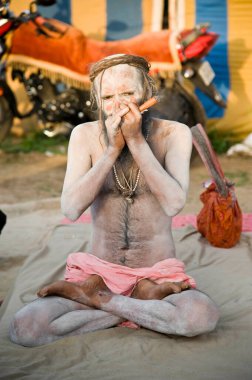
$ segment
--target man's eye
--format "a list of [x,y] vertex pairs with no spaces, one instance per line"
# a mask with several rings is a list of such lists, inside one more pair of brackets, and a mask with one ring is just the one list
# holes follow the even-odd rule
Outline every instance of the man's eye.
[[106,96],[104,96],[103,95],[102,100],[108,100],[112,98],[112,96],[110,95]]
[[125,96],[130,96],[134,95],[134,92],[128,92],[123,94]]

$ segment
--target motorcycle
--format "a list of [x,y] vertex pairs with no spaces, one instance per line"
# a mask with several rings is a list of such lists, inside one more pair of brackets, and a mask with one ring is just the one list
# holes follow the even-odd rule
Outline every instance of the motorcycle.
[[[96,52],[96,58],[101,58],[107,55],[130,50],[134,54],[140,55],[143,45],[155,50],[155,41],[164,40],[166,45],[170,31],[152,32],[121,41],[96,41],[86,37],[74,27],[60,22],[56,20],[43,18],[37,11],[37,5],[49,6],[55,4],[57,0],[37,0],[31,2],[29,9],[16,16],[9,9],[10,0],[0,0],[0,142],[4,140],[11,128],[14,117],[23,119],[33,114],[37,115],[39,123],[45,135],[52,137],[59,134],[68,135],[77,124],[97,119],[97,113],[91,109],[88,75],[87,71],[88,65],[94,61],[93,52]],[[175,52],[176,58],[179,63],[171,76],[167,68],[165,76],[162,68],[154,69],[151,73],[156,81],[160,96],[160,101],[152,110],[153,116],[174,120],[184,123],[191,127],[198,123],[205,125],[206,119],[203,107],[198,99],[188,87],[188,82],[202,91],[221,107],[226,107],[225,102],[213,83],[215,74],[208,61],[203,59],[211,49],[218,38],[218,34],[208,31],[210,24],[201,24],[192,29],[183,31],[175,37]],[[16,98],[8,82],[7,70],[11,72],[12,79],[22,83],[32,105],[31,109],[25,113],[19,112]],[[66,40],[70,44],[71,48],[68,53],[62,54],[62,50],[67,50]],[[31,48],[31,37],[36,45],[36,49]],[[151,53],[155,61],[155,54],[160,53],[157,49]],[[54,70],[53,76],[48,68],[51,64]],[[72,50],[79,51],[79,56],[73,55]],[[9,37],[12,33],[13,37],[9,45]],[[43,59],[38,62],[36,54]],[[10,59],[14,56],[14,62]]]

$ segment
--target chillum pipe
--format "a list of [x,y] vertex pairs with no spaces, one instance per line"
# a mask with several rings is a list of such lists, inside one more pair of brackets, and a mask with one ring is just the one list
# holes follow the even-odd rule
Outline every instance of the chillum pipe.
[[[158,103],[158,97],[153,97],[149,99],[141,105],[139,107],[139,111],[142,113],[148,109],[149,108],[153,106]],[[124,115],[125,116],[129,111]]]
[[144,103],[140,106],[139,105],[139,110],[141,113],[144,112],[144,111],[158,103],[158,99],[157,97],[153,97],[149,99]]

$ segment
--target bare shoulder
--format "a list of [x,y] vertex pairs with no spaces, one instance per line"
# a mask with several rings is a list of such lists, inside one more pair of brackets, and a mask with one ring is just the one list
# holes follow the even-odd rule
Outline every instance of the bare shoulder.
[[154,120],[153,118],[153,125],[154,133],[156,133],[163,139],[161,140],[165,139],[168,143],[169,141],[173,142],[176,140],[182,140],[190,144],[192,140],[192,136],[190,128],[186,125],[177,121],[165,120],[155,118]]
[[89,122],[77,125],[73,130],[71,134],[71,140],[87,140],[95,138],[96,135],[98,135],[99,128],[99,124],[98,121],[93,121],[95,122]]
[[99,142],[99,137],[101,134],[101,130],[99,126],[99,122],[97,121],[93,121],[95,122],[89,122],[81,124],[75,127],[72,132],[71,135],[69,143],[69,152],[74,152],[74,150],[77,154],[80,150],[82,153],[84,148],[86,152],[86,153],[90,155],[92,155],[95,150],[96,152],[97,142],[98,140]]

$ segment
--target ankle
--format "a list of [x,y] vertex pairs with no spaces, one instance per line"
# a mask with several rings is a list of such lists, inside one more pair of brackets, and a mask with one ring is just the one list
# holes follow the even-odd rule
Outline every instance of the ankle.
[[111,299],[113,295],[113,293],[108,289],[109,290],[105,290],[101,289],[94,293],[95,294],[91,297],[90,298],[94,308],[100,309],[102,305],[107,304]]

